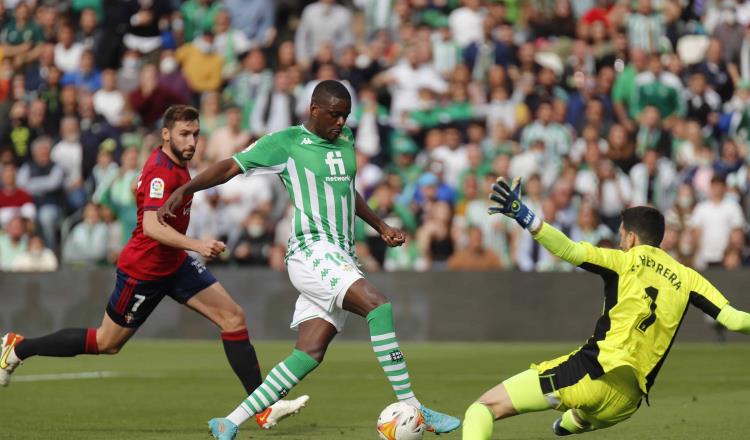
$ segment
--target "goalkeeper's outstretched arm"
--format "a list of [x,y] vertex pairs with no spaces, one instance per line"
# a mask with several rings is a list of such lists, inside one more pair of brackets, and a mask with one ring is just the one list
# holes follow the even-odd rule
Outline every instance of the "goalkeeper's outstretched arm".
[[729,305],[725,305],[721,310],[721,311],[716,318],[716,320],[728,329],[732,331],[750,335],[750,314],[746,312],[736,309]]

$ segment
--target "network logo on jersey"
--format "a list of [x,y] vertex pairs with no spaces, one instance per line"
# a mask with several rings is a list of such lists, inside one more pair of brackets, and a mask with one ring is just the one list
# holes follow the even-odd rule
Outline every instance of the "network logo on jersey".
[[332,152],[332,151],[327,152],[325,163],[328,165],[331,176],[326,177],[325,181],[346,182],[351,181],[351,177],[346,174],[344,162],[341,151]]

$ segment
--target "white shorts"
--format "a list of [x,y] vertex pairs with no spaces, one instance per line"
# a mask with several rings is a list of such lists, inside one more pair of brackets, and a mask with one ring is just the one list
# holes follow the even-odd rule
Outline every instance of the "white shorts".
[[316,318],[321,318],[334,325],[339,333],[342,329],[349,313],[342,308],[345,294],[351,285],[363,276],[352,257],[337,246],[320,240],[304,250],[296,252],[287,258],[287,267],[290,280],[300,294],[296,303],[293,318],[290,327],[296,330],[301,322]]

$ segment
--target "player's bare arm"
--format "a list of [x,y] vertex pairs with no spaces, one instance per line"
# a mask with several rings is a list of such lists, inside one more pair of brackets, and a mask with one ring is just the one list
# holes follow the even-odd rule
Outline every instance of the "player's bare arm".
[[196,192],[216,186],[225,183],[235,176],[243,172],[233,159],[229,158],[216,163],[205,170],[196,176],[189,182],[176,189],[165,203],[158,209],[157,214],[158,222],[165,226],[167,218],[171,218],[175,217],[175,212],[182,202],[183,198]]
[[394,247],[402,245],[405,241],[405,235],[400,229],[394,228],[385,223],[369,206],[357,190],[355,205],[356,215],[365,221],[365,222],[376,230],[384,241],[389,247]]
[[223,242],[211,239],[203,240],[194,239],[179,232],[167,224],[160,223],[157,218],[156,211],[145,211],[143,219],[143,228],[146,236],[165,245],[176,248],[195,251],[205,258],[215,258],[225,250],[226,246]]

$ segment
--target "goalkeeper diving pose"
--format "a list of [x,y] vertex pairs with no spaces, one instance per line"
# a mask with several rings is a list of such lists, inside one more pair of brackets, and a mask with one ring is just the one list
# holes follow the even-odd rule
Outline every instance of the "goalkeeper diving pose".
[[584,242],[575,243],[558,230],[542,221],[521,202],[520,182],[517,178],[511,186],[499,178],[490,197],[499,205],[489,208],[489,214],[501,213],[514,219],[551,253],[585,270],[600,275],[604,281],[604,310],[595,327],[593,335],[582,347],[567,355],[537,365],[506,380],[488,391],[467,409],[464,422],[463,440],[491,439],[494,421],[524,413],[555,409],[564,413],[551,426],[557,436],[581,433],[612,426],[631,417],[639,407],[643,397],[647,396],[670,349],[689,304],[694,305],[731,330],[750,335],[750,314],[734,309],[720,292],[697,272],[679,263],[659,248],[665,230],[664,217],[655,209],[643,206],[623,210],[620,231],[620,250],[600,248]]

